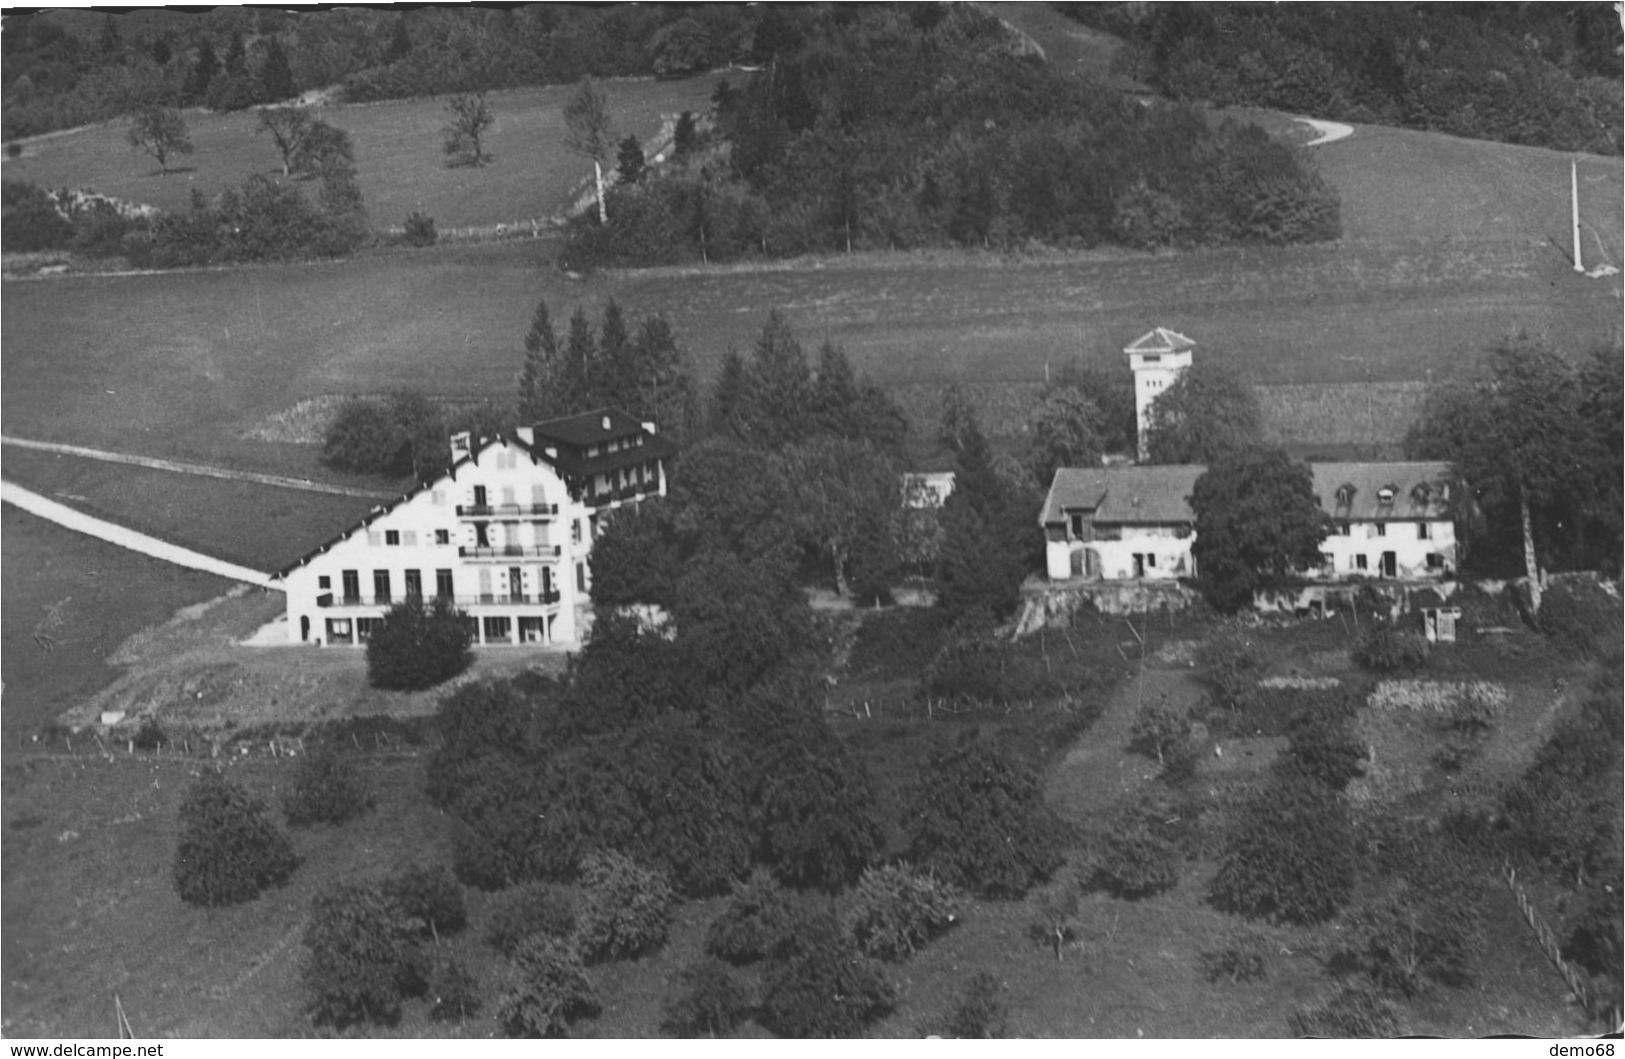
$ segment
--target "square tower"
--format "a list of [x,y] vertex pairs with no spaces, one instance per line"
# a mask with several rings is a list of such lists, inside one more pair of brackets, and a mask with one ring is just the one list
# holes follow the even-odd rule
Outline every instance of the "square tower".
[[1134,373],[1137,420],[1137,450],[1140,461],[1146,460],[1151,403],[1176,380],[1186,367],[1190,366],[1194,342],[1187,337],[1163,327],[1158,327],[1133,341],[1123,350],[1129,359],[1129,366]]

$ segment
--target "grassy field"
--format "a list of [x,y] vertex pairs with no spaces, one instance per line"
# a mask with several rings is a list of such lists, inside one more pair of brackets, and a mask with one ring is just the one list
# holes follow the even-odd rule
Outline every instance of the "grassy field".
[[[188,570],[65,530],[8,506],[0,510],[0,589],[5,603],[0,612],[0,668],[5,688],[0,728],[5,744],[0,758],[17,753],[19,742],[66,709],[85,700],[116,677],[118,670],[106,661],[125,639],[177,609],[219,596],[231,588],[231,583],[209,574]],[[54,640],[49,652],[35,639],[36,635]]]
[[[444,96],[321,108],[321,119],[351,134],[364,202],[375,227],[399,226],[413,210],[429,214],[442,228],[491,225],[551,216],[569,205],[579,184],[592,176],[591,164],[563,147],[562,108],[574,85],[497,91],[488,95],[496,120],[484,142],[494,160],[479,168],[445,166],[441,131],[447,120]],[[253,111],[215,114],[198,109],[185,114],[196,152],[174,161],[179,170],[161,176],[151,158],[128,147],[126,122],[113,122],[24,142],[23,156],[2,162],[5,179],[29,181],[43,187],[83,188],[168,210],[186,210],[193,188],[211,196],[255,173],[281,174],[281,157],[268,134],[256,132],[259,120]],[[663,115],[705,109],[719,74],[677,81],[625,80],[607,82],[617,139],[631,133],[647,143],[660,131]]]

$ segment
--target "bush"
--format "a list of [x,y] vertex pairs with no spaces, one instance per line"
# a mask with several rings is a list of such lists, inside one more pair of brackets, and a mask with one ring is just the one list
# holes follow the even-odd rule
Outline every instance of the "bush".
[[405,869],[386,879],[383,885],[384,893],[397,903],[403,914],[417,924],[416,930],[423,936],[437,939],[443,934],[456,934],[467,925],[467,913],[462,888],[446,866],[438,864],[431,867],[417,866]]
[[1317,712],[1302,712],[1288,726],[1288,744],[1275,764],[1277,771],[1299,773],[1327,786],[1331,790],[1342,791],[1350,781],[1363,774],[1365,762],[1369,759],[1369,749],[1356,736],[1347,721]]
[[176,887],[182,900],[195,905],[214,906],[238,903],[256,898],[263,889],[283,884],[299,863],[287,835],[270,823],[265,804],[225,778],[216,768],[206,768],[185,795],[179,810],[181,829],[173,870]]
[[1619,602],[1611,597],[1595,581],[1565,580],[1554,583],[1544,593],[1538,621],[1539,627],[1566,656],[1578,659],[1595,659],[1619,651],[1622,638],[1622,616]]
[[1292,1035],[1335,1038],[1392,1038],[1398,1033],[1398,1021],[1394,1006],[1375,991],[1366,987],[1345,985],[1323,1002],[1296,1012],[1288,1019]]
[[413,212],[405,220],[403,242],[407,245],[415,247],[425,247],[435,244],[438,237],[434,219],[420,212]]
[[820,916],[809,921],[796,951],[786,959],[770,963],[763,975],[760,1022],[781,1037],[806,1038],[855,1036],[870,1022],[893,1009],[896,991],[877,963],[864,956],[830,916]]
[[332,468],[344,471],[397,475],[404,474],[409,465],[406,438],[385,404],[380,401],[352,396],[342,402],[324,434],[322,462]]
[[563,940],[573,936],[577,928],[578,919],[573,901],[567,892],[546,884],[535,883],[516,887],[496,895],[484,939],[501,954],[512,957],[523,942],[534,936]]
[[678,992],[668,998],[663,1008],[662,1028],[681,1037],[718,1036],[730,1032],[750,1014],[751,1000],[746,988],[740,984],[727,964],[714,958],[702,958],[683,969],[677,976]]
[[560,1037],[566,1035],[571,1024],[580,1018],[595,1016],[601,1009],[601,1003],[595,986],[585,969],[579,954],[573,945],[543,936],[531,936],[514,951],[504,990],[498,998],[495,1013],[497,1020],[510,1037]]
[[582,954],[588,962],[611,958],[633,958],[658,949],[665,943],[670,923],[674,895],[665,873],[643,869],[626,856],[613,852],[588,854],[581,865],[584,906],[577,931]]
[[1605,866],[1588,878],[1579,898],[1562,954],[1592,973],[1603,977],[1613,988],[1613,995],[1617,996],[1620,979],[1625,970],[1622,966],[1622,920],[1620,894],[1625,891],[1625,874],[1622,874],[1620,858],[1616,850]]
[[887,960],[903,960],[954,924],[960,915],[962,903],[958,894],[952,888],[927,875],[911,872],[905,865],[871,868],[863,874],[853,895],[843,923],[865,954]]
[[166,733],[157,720],[149,716],[143,720],[133,739],[134,746],[138,749],[145,751],[155,751],[169,741]]
[[1233,832],[1228,837],[1210,891],[1211,900],[1221,909],[1295,923],[1316,923],[1331,917],[1349,898],[1356,867],[1353,838],[1341,796],[1311,778],[1278,774],[1243,810]]
[[943,1023],[942,1036],[961,1039],[997,1039],[1005,1036],[1008,1022],[1008,1007],[999,997],[1004,987],[988,972],[977,972],[966,985]]
[[338,751],[329,743],[322,743],[302,758],[298,764],[292,788],[285,793],[283,801],[284,812],[289,824],[297,826],[318,823],[340,824],[372,809],[373,799],[359,775],[357,761]]
[[1455,887],[1419,886],[1401,878],[1379,896],[1352,912],[1349,923],[1350,938],[1344,954],[1350,964],[1365,972],[1376,985],[1407,997],[1415,996],[1433,982],[1458,986],[1467,980],[1468,967],[1478,920],[1474,896]]
[[801,914],[794,898],[766,871],[757,869],[748,880],[736,886],[732,898],[708,929],[705,942],[705,952],[736,964],[742,964],[787,953],[798,931]]
[[1132,725],[1128,749],[1149,757],[1155,757],[1159,764],[1165,764],[1164,755],[1168,749],[1189,735],[1191,728],[1190,721],[1184,714],[1159,705],[1147,705],[1140,708]]
[[366,648],[369,680],[375,687],[392,690],[422,690],[444,682],[466,670],[472,662],[471,637],[465,615],[444,598],[436,598],[429,607],[420,600],[409,599],[392,606],[370,638]]
[[1415,632],[1403,631],[1385,622],[1363,635],[1352,652],[1352,660],[1363,669],[1379,672],[1393,672],[1401,669],[1414,670],[1423,668],[1428,660],[1429,646],[1425,638]]
[[1036,775],[985,744],[972,743],[933,761],[927,775],[906,800],[905,827],[910,840],[909,855],[913,862],[951,883],[986,897],[1019,897],[1037,882],[1047,878],[1063,861],[1061,850],[1067,836],[1065,823],[1044,803]]
[[789,746],[784,754],[763,769],[763,788],[755,798],[760,808],[763,853],[777,877],[790,885],[820,887],[833,891],[853,882],[877,854],[883,834],[873,812],[874,796],[866,770],[835,741]]
[[1120,814],[1103,837],[1090,882],[1120,897],[1136,899],[1162,892],[1176,885],[1179,877],[1181,855],[1177,846],[1155,833],[1152,818],[1147,814],[1135,811]]
[[423,986],[418,950],[412,938],[412,926],[397,904],[376,885],[339,883],[317,896],[302,941],[308,953],[300,971],[308,996],[308,1006],[316,1022],[341,1026],[360,1021],[392,1023],[399,1018],[402,997]]
[[482,1002],[479,982],[455,956],[437,954],[431,966],[428,983],[428,996],[431,1002],[430,1017],[436,1021],[448,1021],[455,1019],[460,1023],[478,1012]]

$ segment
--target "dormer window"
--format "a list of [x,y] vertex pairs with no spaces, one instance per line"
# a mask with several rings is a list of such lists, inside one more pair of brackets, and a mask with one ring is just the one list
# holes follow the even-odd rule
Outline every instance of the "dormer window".
[[1414,486],[1411,492],[1411,496],[1414,503],[1425,507],[1430,501],[1432,490],[1429,484],[1425,482],[1421,482]]
[[1379,490],[1377,496],[1380,505],[1391,505],[1394,500],[1396,492],[1396,487],[1392,485],[1388,485]]
[[1351,506],[1356,490],[1352,484],[1346,483],[1338,487],[1336,494],[1338,507],[1347,507]]

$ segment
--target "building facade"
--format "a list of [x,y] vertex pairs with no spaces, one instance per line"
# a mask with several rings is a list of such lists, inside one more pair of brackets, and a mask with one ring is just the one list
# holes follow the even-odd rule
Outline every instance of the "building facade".
[[600,410],[482,439],[459,434],[451,439],[453,465],[446,474],[370,514],[365,520],[276,574],[286,584],[288,633],[292,642],[350,646],[363,645],[391,606],[405,599],[447,598],[468,615],[475,644],[578,644],[590,619],[591,551],[601,518],[610,510],[666,494],[665,462],[676,450],[648,424],[611,410]]
[[[1205,467],[1193,465],[1063,469],[1056,472],[1039,520],[1046,536],[1046,566],[1050,580],[1163,580],[1198,576],[1191,548],[1200,529],[1187,500]],[[1449,465],[1435,462],[1384,462],[1311,464],[1315,493],[1333,528],[1321,546],[1323,566],[1300,573],[1307,580],[1437,580],[1453,575],[1459,562],[1452,509]]]
[[1159,326],[1130,343],[1123,351],[1134,374],[1137,421],[1137,450],[1140,461],[1147,459],[1151,407],[1156,398],[1175,382],[1192,361],[1193,341],[1186,336]]

